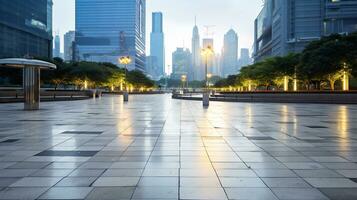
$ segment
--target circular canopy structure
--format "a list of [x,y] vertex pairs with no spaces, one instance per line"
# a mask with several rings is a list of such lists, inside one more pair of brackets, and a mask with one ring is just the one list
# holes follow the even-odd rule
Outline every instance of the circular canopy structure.
[[0,66],[10,67],[17,68],[23,68],[23,78],[24,100],[24,110],[38,110],[40,101],[40,70],[51,69],[57,69],[56,65],[48,62],[38,60],[19,58],[8,58],[6,59],[0,59]]
[[38,67],[42,69],[56,69],[56,65],[55,65],[51,63],[39,60],[30,59],[18,58],[9,58],[5,59],[0,59],[0,65],[4,66],[13,67],[23,68],[26,66]]

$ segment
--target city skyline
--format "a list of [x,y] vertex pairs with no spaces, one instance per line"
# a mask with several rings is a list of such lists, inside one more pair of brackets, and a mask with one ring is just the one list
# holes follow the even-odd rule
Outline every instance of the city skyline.
[[[254,20],[262,8],[262,4],[261,0],[253,0],[249,2],[242,0],[227,0],[223,5],[220,1],[214,0],[197,0],[193,2],[189,0],[182,0],[173,7],[171,2],[159,0],[152,0],[147,2],[147,24],[146,28],[147,38],[150,38],[151,22],[151,16],[152,12],[162,12],[165,17],[164,23],[165,43],[165,57],[170,62],[172,52],[176,50],[176,47],[183,47],[191,49],[191,45],[192,29],[195,24],[195,15],[197,18],[197,24],[202,39],[206,37],[205,25],[216,25],[210,29],[215,32],[214,36],[216,52],[220,52],[223,45],[223,35],[231,28],[236,30],[240,38],[240,48],[252,48],[254,40]],[[53,30],[60,32],[62,42],[64,33],[75,29],[74,20],[75,11],[74,10],[75,0],[54,0],[54,17]],[[146,49],[150,50],[150,41],[146,40]],[[225,15],[220,15],[224,9]],[[167,62],[166,67],[170,64]]]

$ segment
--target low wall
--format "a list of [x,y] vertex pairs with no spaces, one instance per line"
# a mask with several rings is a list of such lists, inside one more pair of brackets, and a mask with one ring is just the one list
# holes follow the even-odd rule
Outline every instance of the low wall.
[[[46,90],[42,89],[40,92],[41,98],[40,96],[41,101],[61,101],[78,100],[82,100],[86,99],[93,98],[94,94],[97,97],[101,95],[101,93],[95,90],[78,91],[74,90]],[[19,102],[23,102],[24,98],[23,90],[21,89],[1,89],[0,92],[0,103],[8,103]]]
[[[261,93],[257,92],[252,93],[249,92],[245,93],[228,93],[212,95],[210,99],[212,101],[240,102],[255,102],[278,103],[312,103],[335,104],[357,104],[357,92],[295,92],[290,92],[286,93],[280,92],[265,92]],[[172,97],[177,99],[196,100],[202,100],[202,97],[191,97],[188,95],[178,95],[176,94]]]

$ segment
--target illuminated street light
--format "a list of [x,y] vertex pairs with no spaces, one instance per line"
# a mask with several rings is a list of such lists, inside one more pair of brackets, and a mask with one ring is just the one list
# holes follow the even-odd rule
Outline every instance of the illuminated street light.
[[207,47],[202,49],[201,54],[201,55],[205,57],[205,91],[203,93],[203,106],[207,107],[208,105],[209,107],[209,99],[210,93],[209,95],[208,80],[208,60],[210,56],[214,54],[214,50],[213,50],[212,46],[208,45]]
[[123,56],[119,58],[119,63],[123,65],[124,65],[125,69],[125,75],[126,85],[124,93],[123,91],[123,96],[124,102],[127,102],[129,97],[128,96],[128,90],[127,75],[127,65],[129,65],[132,61],[130,57],[131,56]]
[[288,91],[289,89],[289,80],[288,76],[284,76],[284,91]]
[[349,80],[348,67],[346,63],[344,63],[343,79],[343,91],[349,91]]
[[181,77],[182,85],[183,90],[185,87],[185,83],[187,80],[187,76],[186,75],[182,75]]

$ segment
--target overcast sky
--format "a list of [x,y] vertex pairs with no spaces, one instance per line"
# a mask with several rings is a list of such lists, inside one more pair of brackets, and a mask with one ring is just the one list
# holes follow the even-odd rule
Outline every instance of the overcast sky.
[[[224,34],[232,27],[239,35],[239,48],[252,48],[254,37],[254,20],[262,7],[262,0],[147,0],[147,54],[149,54],[149,36],[151,29],[151,13],[155,11],[159,11],[163,12],[164,20],[164,28],[166,52],[166,65],[171,65],[171,53],[178,47],[191,47],[191,41],[192,29],[194,25],[194,19],[197,15],[197,24],[199,27],[201,37],[212,37],[212,35],[207,36],[207,32],[205,26],[210,26],[210,31],[213,35],[215,48],[218,53],[222,47]],[[54,4],[54,17],[53,28],[54,32],[58,31],[62,38],[63,44],[63,34],[70,30],[74,30],[75,26],[75,0],[53,0]]]

